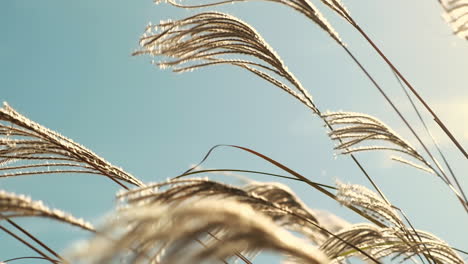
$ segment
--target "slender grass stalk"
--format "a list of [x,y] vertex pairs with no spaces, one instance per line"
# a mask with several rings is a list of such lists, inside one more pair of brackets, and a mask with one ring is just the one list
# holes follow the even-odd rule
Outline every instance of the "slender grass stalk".
[[[249,170],[235,169],[205,169],[201,170],[191,171],[177,176],[172,179],[174,179],[202,173],[207,173],[228,172],[237,172],[248,173],[257,174],[276,177],[291,180],[299,181],[303,182],[303,180],[297,178],[284,175],[270,173],[258,171]],[[336,187],[329,185],[321,183],[315,182],[315,184],[319,185],[319,186],[334,190],[336,190]]]
[[[385,62],[392,70],[405,84],[429,113],[431,114],[434,120],[441,128],[444,132],[456,146],[463,155],[468,159],[468,154],[461,145],[458,141],[453,135],[428,104],[416,90],[409,82],[400,72],[396,67],[381,50],[362,28],[357,23],[339,0],[320,0],[328,6],[340,16],[343,18],[360,33],[362,37],[366,40]],[[393,105],[386,95],[382,94],[386,99],[392,106],[394,109]],[[458,2],[462,2],[466,0],[449,1],[446,1],[451,3]],[[346,48],[346,47],[342,45],[349,54],[350,52]],[[350,54],[353,59],[355,56]],[[407,126],[412,130],[408,124]],[[394,110],[400,115],[396,110],[396,109]],[[458,7],[453,7],[456,9]]]
[[[468,199],[456,176],[455,175],[447,159],[440,148],[439,145],[427,126],[420,112],[407,91],[401,82],[400,78],[393,72],[398,82],[412,106],[420,121],[424,128],[424,129],[431,139],[438,152],[449,172],[455,182],[456,185],[458,189],[463,197],[464,201],[468,201]],[[431,156],[432,161],[437,164],[437,160],[434,159],[432,155]],[[445,176],[447,182],[451,182],[449,178]]]
[[[38,244],[47,251],[51,254],[57,258],[62,261],[63,259],[60,255],[49,247],[43,242],[33,235],[19,225],[14,222],[13,220],[6,218],[6,221],[11,225],[24,234]],[[31,244],[27,243],[24,243],[24,240],[19,240],[17,236],[12,236],[13,233],[7,233],[28,247],[32,249],[37,252],[36,248],[31,248]]]
[[0,228],[1,230],[9,235],[19,241],[23,244],[37,253],[45,259],[50,261],[51,263],[55,263],[58,261],[56,260],[55,260],[50,257],[41,250],[35,247],[31,244],[26,241],[12,232],[6,228],[0,225]]
[[[53,260],[42,257],[34,257],[30,256],[26,256],[24,257],[20,257],[8,259],[9,260],[5,260],[1,263],[15,262],[14,261],[30,259],[30,260],[34,259],[32,260],[41,260],[52,261]],[[61,262],[55,261],[51,263],[59,263]]]

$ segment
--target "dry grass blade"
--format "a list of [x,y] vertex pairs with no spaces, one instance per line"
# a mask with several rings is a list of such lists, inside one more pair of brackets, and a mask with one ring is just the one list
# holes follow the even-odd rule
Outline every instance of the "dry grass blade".
[[[321,28],[326,32],[336,41],[342,46],[346,45],[342,41],[339,35],[331,25],[322,14],[318,8],[308,0],[264,0],[282,4],[292,8],[296,10],[304,15],[310,19]],[[214,2],[208,3],[191,5],[177,2],[176,0],[155,0],[156,3],[167,2],[175,6],[185,8],[195,8],[212,6],[230,3],[238,2],[251,1],[249,0],[215,0]],[[336,7],[336,9],[347,14],[346,9],[341,10],[342,5],[337,5],[338,0],[325,1]]]
[[[97,237],[87,244],[81,247],[76,256],[85,263],[114,263],[123,260],[127,263],[199,263],[205,261],[232,258],[236,252],[247,252],[265,250],[271,250],[282,254],[286,257],[293,256],[305,263],[328,263],[327,257],[314,247],[284,230],[262,214],[257,212],[247,205],[228,199],[222,200],[209,198],[200,200],[195,203],[182,203],[176,206],[167,204],[156,203],[132,207],[122,210],[116,218],[106,226],[105,233],[111,236],[118,234],[117,243],[111,243],[103,237]],[[137,252],[124,252],[130,246],[134,246]],[[206,233],[216,234],[217,240]],[[202,241],[202,245],[195,241]]]
[[[339,143],[336,149],[341,150],[341,154],[348,154],[362,151],[377,150],[390,150],[406,154],[424,164],[426,170],[435,173],[429,163],[406,141],[390,128],[379,120],[371,116],[362,113],[344,112],[331,112],[322,115],[334,129],[329,134],[333,140],[338,140]],[[367,145],[365,144],[371,142],[380,142],[388,144],[390,146],[382,145]],[[407,162],[404,164],[412,165],[413,163]],[[421,169],[421,165],[417,168]]]
[[207,12],[198,14],[181,20],[175,21],[162,22],[156,26],[149,26],[147,31],[140,40],[141,48],[132,55],[148,54],[154,56],[164,56],[171,59],[158,61],[158,65],[163,68],[170,67],[177,72],[188,71],[211,65],[228,64],[243,68],[266,80],[290,94],[310,108],[315,112],[317,111],[311,96],[287,68],[276,53],[251,26],[236,18],[226,14],[214,12]]
[[[417,234],[411,235],[420,237],[422,241],[409,240],[405,233],[400,230],[393,228],[380,228],[372,225],[364,224],[358,224],[341,231],[336,235],[359,247],[370,255],[378,259],[389,256],[394,259],[401,258],[401,262],[417,255],[423,255],[433,261],[433,263],[447,263],[462,264],[465,262],[446,243],[431,234],[417,230]],[[338,261],[354,256],[365,258],[361,253],[351,248],[335,238],[332,237],[319,248]],[[427,252],[431,252],[429,256]]]
[[10,193],[0,190],[0,220],[4,219],[8,219],[18,217],[34,217],[32,216],[44,217],[53,219],[73,225],[89,231],[94,231],[93,226],[89,223],[81,219],[75,217],[62,211],[55,209],[51,209],[47,207],[40,201],[34,201],[27,197],[23,195],[18,195]]
[[[131,206],[145,206],[149,204],[170,204],[179,205],[180,203],[195,202],[199,199],[232,199],[243,204],[248,205],[257,211],[267,216],[277,224],[289,230],[298,232],[303,234],[316,243],[322,243],[329,235],[320,228],[320,224],[314,216],[314,212],[305,205],[290,189],[283,185],[276,183],[261,183],[253,182],[241,188],[213,181],[207,179],[193,178],[194,179],[173,180],[148,186],[121,194],[118,197],[124,200]],[[341,226],[342,222],[336,223]],[[331,225],[334,223],[327,223]]]
[[452,28],[454,34],[460,37],[468,40],[468,0],[441,0],[440,2],[444,10],[444,17],[449,24]]
[[130,174],[115,166],[106,161],[91,151],[67,138],[30,120],[17,112],[6,103],[0,110],[0,171],[4,172],[0,177],[9,177],[25,175],[31,175],[55,173],[88,173],[102,175],[109,177],[120,184],[117,180],[124,181],[137,186],[143,186],[141,182]]

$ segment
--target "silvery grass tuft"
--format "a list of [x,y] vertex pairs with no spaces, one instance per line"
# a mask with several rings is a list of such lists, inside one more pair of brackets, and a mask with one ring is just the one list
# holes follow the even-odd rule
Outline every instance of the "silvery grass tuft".
[[0,110],[0,134],[2,137],[0,140],[1,151],[0,164],[2,165],[1,170],[5,172],[1,177],[11,177],[29,175],[52,173],[80,173],[95,174],[109,177],[115,181],[121,181],[138,186],[144,185],[137,178],[117,167],[111,164],[91,151],[54,131],[50,130],[18,113],[6,103]]
[[[195,14],[183,19],[164,21],[157,25],[149,25],[140,40],[140,48],[132,55],[149,55],[155,58],[155,64],[164,69],[169,68],[178,73],[224,64],[243,68],[286,92],[300,102],[323,122],[340,153],[349,156],[374,188],[338,182],[334,187],[315,182],[278,161],[252,149],[231,145],[217,145],[210,150],[201,163],[180,175],[159,183],[144,183],[136,177],[113,165],[83,146],[25,117],[6,104],[0,110],[0,177],[68,173],[91,174],[107,178],[124,189],[117,194],[118,206],[103,225],[95,229],[90,223],[26,197],[0,190],[0,220],[10,223],[11,229],[0,225],[0,229],[34,252],[35,256],[19,256],[19,259],[39,259],[53,263],[254,263],[255,256],[263,251],[275,252],[282,256],[285,263],[348,263],[358,258],[369,263],[405,262],[424,263],[465,263],[459,253],[468,254],[460,248],[454,248],[435,236],[414,226],[403,211],[389,200],[356,156],[362,151],[384,151],[400,154],[392,160],[421,169],[439,178],[457,198],[463,210],[468,213],[467,197],[443,152],[434,144],[435,150],[426,143],[407,120],[405,113],[398,109],[379,84],[348,48],[344,41],[317,7],[309,1],[269,0],[291,7],[309,19],[343,48],[410,130],[417,145],[402,137],[377,117],[355,112],[322,112],[309,92],[286,66],[280,57],[251,25],[231,15],[214,11]],[[296,180],[361,216],[364,223],[350,223],[329,212],[320,211],[310,208],[287,186],[280,183],[245,180],[244,184],[233,185],[197,176],[203,174],[227,172],[253,173]],[[66,255],[61,255],[14,221],[17,217],[40,217],[49,218],[91,232],[91,238],[72,247]],[[218,147],[236,148],[257,157],[284,171],[287,175],[241,170],[201,169],[203,162]],[[322,4],[344,19],[368,41],[394,73],[406,95],[412,92],[462,153],[467,154],[443,123],[406,79],[367,35],[340,0],[320,0]],[[440,1],[456,34],[466,37],[466,0]],[[242,0],[233,0],[194,4],[167,0],[169,4],[183,8],[210,7]],[[325,87],[311,87],[311,91]]]
[[[268,81],[292,95],[310,108],[315,112],[317,111],[311,97],[294,75],[290,72],[276,53],[251,26],[230,15],[216,12],[205,12],[177,21],[163,22],[156,26],[148,26],[147,31],[140,40],[141,50],[135,52],[134,55],[148,54],[154,56],[162,55],[172,59],[162,60],[156,63],[162,68],[170,67],[176,72],[180,72],[192,70],[202,67],[220,64],[229,64],[243,68]],[[230,58],[226,55],[242,55],[241,58]]]
[[34,201],[27,197],[23,195],[18,195],[0,190],[0,217],[3,219],[7,219],[23,217],[30,217],[37,216],[42,217],[49,218],[70,224],[89,231],[94,231],[94,228],[92,224],[82,219],[76,218],[60,210],[56,209],[51,209],[47,207],[40,201]]
[[464,0],[439,0],[441,4],[445,11],[443,15],[446,20],[450,25],[452,27],[453,33],[457,35],[462,38],[468,39],[468,1]]

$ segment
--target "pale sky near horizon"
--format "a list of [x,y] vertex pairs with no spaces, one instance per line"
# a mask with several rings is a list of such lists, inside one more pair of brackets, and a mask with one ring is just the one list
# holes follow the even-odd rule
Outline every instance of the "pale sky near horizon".
[[[31,119],[82,144],[146,182],[156,182],[177,175],[199,161],[212,146],[218,144],[233,144],[250,147],[275,159],[319,182],[333,184],[337,180],[369,186],[364,177],[347,156],[336,156],[322,122],[305,107],[279,89],[243,70],[227,66],[213,67],[182,74],[159,69],[150,64],[151,57],[131,57],[148,22],[156,24],[161,20],[181,18],[194,14],[197,10],[182,10],[163,4],[155,5],[149,0],[134,2],[120,0],[106,1],[13,0],[0,2],[0,99]],[[344,2],[354,17],[425,98],[464,146],[468,149],[468,42],[453,36],[441,16],[441,10],[436,1],[411,0]],[[324,110],[362,112],[376,116],[418,147],[415,141],[376,90],[339,46],[303,16],[278,4],[257,1],[216,7],[212,9],[233,14],[252,25],[277,52],[288,67],[311,93],[318,106]],[[387,153],[365,153],[357,155],[389,199],[405,211],[417,228],[431,232],[455,246],[468,251],[468,217],[447,187],[436,177],[391,161]],[[106,179],[88,175],[46,175],[0,180],[0,189],[23,194],[97,223],[115,206],[114,195],[119,189]],[[312,1],[321,8],[353,52],[369,70],[405,113],[411,110],[393,75],[366,43],[344,22],[316,1]],[[70,227],[44,220],[17,220],[54,248],[63,251],[76,238],[84,238],[87,234]],[[212,168],[238,168],[280,172],[263,161],[233,149],[218,149],[204,166]],[[281,181],[291,186],[310,207],[332,211],[352,222],[365,221],[302,184]],[[438,138],[464,188],[468,190],[468,163],[424,112],[426,120]],[[0,232],[0,260],[32,254],[29,250]],[[255,180],[270,181],[277,179],[256,176]],[[417,118],[411,113],[409,119],[416,124]]]

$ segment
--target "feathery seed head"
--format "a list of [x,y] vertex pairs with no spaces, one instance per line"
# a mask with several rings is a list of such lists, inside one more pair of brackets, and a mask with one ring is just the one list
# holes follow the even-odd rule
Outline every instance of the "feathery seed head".
[[343,204],[348,206],[352,206],[360,209],[369,216],[374,219],[384,224],[398,227],[402,227],[403,223],[398,215],[392,207],[387,203],[379,196],[375,193],[363,186],[359,185],[344,184],[338,181],[337,183],[338,191],[336,195],[339,202]]
[[73,216],[62,211],[57,209],[50,209],[44,205],[42,201],[34,201],[30,198],[24,195],[18,195],[0,190],[0,220],[5,219],[17,217],[29,217],[36,216],[50,218],[73,225],[84,229],[93,231],[94,229],[92,225],[82,219],[74,217]]
[[452,28],[454,34],[460,37],[468,40],[468,0],[442,0],[438,2],[440,2],[444,10],[443,17]]
[[[336,149],[341,150],[341,154],[348,154],[362,151],[383,150],[388,150],[396,152],[404,153],[415,159],[422,164],[417,166],[426,168],[431,171],[430,165],[416,150],[410,143],[405,140],[389,127],[376,118],[366,114],[349,112],[327,112],[321,116],[334,128],[329,134],[332,139],[338,142]],[[371,142],[382,142],[390,146],[380,145],[366,145]],[[405,164],[411,165],[410,162]]]
[[163,21],[157,26],[156,31],[143,36],[140,40],[141,49],[136,51],[132,55],[141,55],[146,54],[157,57],[166,58],[160,60],[156,63],[161,69],[171,68],[176,72],[191,71],[202,67],[221,64],[228,64],[243,68],[262,78],[292,95],[314,111],[317,112],[311,96],[307,91],[287,68],[277,54],[253,28],[244,22],[232,16],[223,13],[213,12],[206,12],[176,21]]
[[[37,123],[30,120],[17,112],[6,103],[4,103],[4,107],[0,109],[0,163],[3,166],[2,171],[6,171],[0,177],[9,177],[25,175],[56,173],[88,173],[102,175],[127,182],[139,186],[143,185],[140,181],[128,173],[119,168],[112,165],[91,151],[54,131],[44,127]],[[23,161],[20,165],[14,166],[12,162]],[[57,169],[51,170],[52,167]]]

